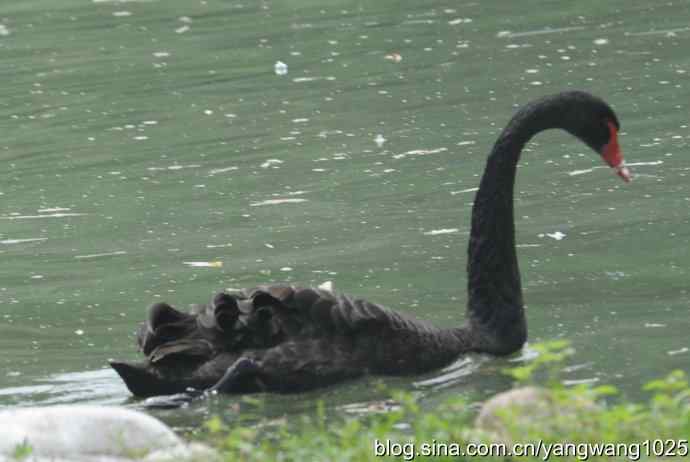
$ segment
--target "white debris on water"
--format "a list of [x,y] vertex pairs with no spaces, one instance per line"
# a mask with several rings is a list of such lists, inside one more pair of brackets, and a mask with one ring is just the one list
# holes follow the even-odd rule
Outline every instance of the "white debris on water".
[[469,188],[457,191],[451,191],[450,194],[453,195],[461,194],[463,193],[474,192],[478,191],[479,188],[477,187],[472,187],[474,188]]
[[609,43],[609,40],[606,38],[598,38],[592,41],[596,45],[605,45]]
[[284,267],[282,267],[281,266],[280,271],[285,272],[289,272],[293,270],[293,268],[288,266]]
[[688,347],[684,347],[677,350],[671,350],[667,351],[667,354],[672,356],[689,352],[690,350]]
[[298,198],[279,198],[275,199],[271,199],[252,203],[249,205],[253,207],[259,206],[284,204],[289,203],[299,203],[306,202],[308,199]]
[[85,213],[49,213],[51,214],[31,215],[26,215],[12,214],[8,215],[0,216],[0,220],[10,220],[31,219],[54,218],[74,217],[88,215]]
[[62,212],[66,212],[71,210],[71,208],[63,207],[54,207],[50,208],[42,208],[37,210],[38,213],[49,213]]
[[332,76],[316,76],[312,77],[301,77],[293,78],[292,81],[296,83],[305,82],[309,82],[323,80],[332,81],[336,80],[336,77]]
[[191,24],[192,20],[190,17],[186,16],[182,16],[178,18],[179,23],[180,22],[184,24],[183,25],[175,29],[175,33],[180,34],[184,33],[190,30],[191,28],[189,24]]
[[521,32],[514,32],[506,30],[498,32],[496,35],[497,38],[514,38],[531,36],[549,34],[569,32],[583,30],[586,28],[582,26],[573,26],[571,27],[551,28],[547,28],[529,31]]
[[593,384],[599,382],[601,378],[595,377],[591,378],[575,379],[568,380],[564,380],[562,381],[563,385],[570,387],[570,386],[583,385]]
[[664,161],[662,160],[658,160],[656,161],[640,162],[626,163],[626,166],[651,166],[660,165],[664,163]]
[[667,327],[667,325],[662,323],[645,323],[644,326],[646,328],[660,328]]
[[626,275],[623,271],[606,271],[605,273],[607,277],[608,277],[613,280],[619,280],[627,276]]
[[400,159],[409,156],[418,156],[434,154],[444,152],[449,150],[445,146],[440,148],[432,149],[420,149],[407,151],[403,153],[391,156],[395,159]]
[[110,252],[91,254],[81,255],[77,255],[73,258],[78,259],[91,259],[104,257],[115,256],[124,255],[128,253],[125,251],[112,251],[114,252]]
[[75,334],[79,336],[81,336],[85,333],[84,332],[82,329],[78,329],[74,331]]
[[568,175],[571,176],[575,176],[584,174],[589,173],[591,173],[594,169],[599,168],[605,168],[601,166],[598,167],[595,167],[587,169],[580,170],[576,170],[568,172]]
[[4,24],[0,24],[0,36],[8,36],[10,35],[10,31]]
[[433,19],[409,19],[411,20],[406,20],[401,23],[404,25],[428,25],[435,24],[437,21]]
[[381,148],[385,143],[387,141],[385,137],[381,134],[377,134],[375,138],[374,139],[375,144],[376,142],[377,147]]
[[470,18],[458,18],[448,21],[448,24],[451,25],[467,24],[472,22],[474,21]]
[[155,57],[161,58],[162,57],[168,57],[171,55],[170,52],[164,51],[157,51],[159,52],[154,52],[153,55]]
[[206,248],[219,248],[232,247],[233,244],[231,243],[228,243],[224,244],[208,244],[207,243]]
[[208,174],[210,176],[211,176],[222,173],[238,170],[238,166],[231,166],[229,167],[219,168],[210,170]]
[[400,63],[403,59],[401,54],[397,52],[385,54],[384,59],[391,61],[395,63]]
[[[278,159],[267,159],[267,160],[263,162],[260,166],[262,168],[267,168],[271,167],[275,165],[282,164],[283,162],[282,160]],[[276,168],[278,167],[274,167],[272,168]]]
[[308,118],[297,118],[292,120],[293,123],[304,123],[309,122],[310,119]]
[[33,242],[38,242],[47,240],[47,238],[25,238],[23,239],[8,239],[0,240],[0,244],[9,245],[13,244],[17,244]]
[[541,233],[537,236],[541,238],[545,237],[546,236],[559,241],[565,238],[567,234],[565,234],[560,231],[557,231],[553,233]]
[[690,31],[690,27],[680,27],[682,28],[662,29],[658,29],[640,32],[625,32],[625,36],[638,36],[659,35],[663,35],[667,37],[674,37],[679,32],[685,32]]
[[152,171],[164,171],[166,170],[173,171],[185,169],[198,168],[202,166],[198,164],[189,164],[185,165],[181,164],[172,164],[174,165],[160,167],[156,166],[152,167],[148,167],[147,170]]
[[287,64],[281,61],[277,61],[274,66],[274,71],[276,75],[281,76],[286,75],[288,72],[288,68]]
[[443,229],[439,229],[427,231],[422,234],[427,235],[433,236],[434,235],[448,234],[460,232],[458,228],[445,228]]
[[112,13],[113,16],[118,17],[127,17],[132,16],[132,13],[129,11],[123,10],[125,11],[116,11]]
[[219,261],[184,261],[183,264],[191,267],[208,268],[219,268],[223,266],[223,262]]

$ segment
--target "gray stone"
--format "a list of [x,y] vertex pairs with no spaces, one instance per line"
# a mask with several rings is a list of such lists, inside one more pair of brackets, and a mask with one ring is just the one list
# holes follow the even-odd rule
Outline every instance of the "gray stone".
[[213,460],[216,456],[214,451],[199,444],[186,444],[167,426],[155,418],[140,412],[119,407],[74,405],[70,406],[38,407],[0,411],[0,462],[15,460],[13,456],[18,445],[28,445],[31,449],[31,455],[23,461],[118,462],[135,461],[150,462],[197,460]]
[[529,435],[539,430],[552,432],[556,434],[566,434],[581,422],[581,417],[597,411],[598,405],[585,396],[573,396],[566,401],[562,399],[556,399],[554,392],[548,389],[531,386],[527,386],[510,390],[496,395],[484,403],[475,421],[475,428],[494,441],[508,443],[518,441],[523,442],[529,440]]

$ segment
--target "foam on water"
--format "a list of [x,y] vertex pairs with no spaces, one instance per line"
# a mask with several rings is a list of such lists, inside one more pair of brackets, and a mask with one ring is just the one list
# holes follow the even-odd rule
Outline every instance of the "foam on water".
[[80,259],[92,259],[106,257],[124,255],[128,252],[121,250],[117,251],[107,252],[102,253],[90,254],[81,255],[77,255],[73,258]]
[[448,151],[448,148],[444,147],[432,149],[418,149],[407,151],[403,153],[393,155],[392,157],[395,159],[400,159],[409,156],[422,156],[426,155],[435,154]]
[[434,235],[448,234],[460,232],[458,228],[442,228],[444,229],[439,229],[427,231],[422,234],[427,235],[433,236]]
[[85,213],[48,213],[50,214],[30,215],[13,215],[15,214],[0,216],[0,220],[13,220],[34,219],[55,218],[76,217],[88,215]]
[[250,206],[254,207],[258,206],[271,205],[285,204],[292,203],[299,203],[306,202],[308,199],[298,198],[275,198],[277,199],[272,199],[251,203]]
[[496,38],[514,38],[532,36],[550,34],[554,34],[577,31],[583,30],[586,28],[582,26],[573,26],[571,27],[551,28],[547,28],[521,32],[501,31],[496,34]]
[[8,239],[0,240],[0,244],[8,245],[13,244],[17,244],[34,242],[38,242],[47,240],[47,238],[24,238],[22,239]]

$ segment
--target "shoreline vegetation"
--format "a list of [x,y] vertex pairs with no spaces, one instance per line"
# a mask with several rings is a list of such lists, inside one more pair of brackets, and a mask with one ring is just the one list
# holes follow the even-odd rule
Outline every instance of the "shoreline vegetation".
[[[176,462],[202,460],[253,461],[301,461],[318,460],[341,461],[410,460],[456,461],[480,458],[488,460],[608,460],[657,460],[670,457],[688,458],[688,437],[690,433],[690,388],[686,373],[678,370],[644,385],[643,389],[649,396],[645,402],[629,402],[614,386],[583,384],[565,386],[558,375],[573,350],[566,341],[557,341],[530,346],[539,354],[525,365],[505,370],[515,381],[514,389],[495,395],[479,406],[464,397],[453,397],[431,408],[423,407],[418,395],[409,392],[387,391],[389,397],[371,405],[371,412],[359,416],[329,415],[324,401],[315,402],[315,412],[304,416],[288,416],[276,419],[260,415],[262,399],[252,396],[243,397],[248,409],[229,427],[218,417],[211,418],[199,429],[184,438],[201,447],[213,447],[216,451],[212,458],[207,451],[201,456],[160,458],[138,453],[128,460],[172,460]],[[28,442],[16,447],[9,460],[43,460]]]
[[315,416],[303,418],[297,422],[283,420],[261,421],[250,426],[236,425],[228,429],[217,416],[207,422],[203,440],[221,451],[224,461],[294,461],[319,460],[342,461],[409,460],[455,461],[479,457],[488,460],[653,460],[669,457],[687,457],[690,431],[690,388],[686,374],[679,370],[644,385],[642,389],[650,395],[645,402],[629,402],[611,385],[588,385],[564,386],[558,378],[560,367],[573,352],[567,342],[558,341],[531,346],[539,352],[538,357],[526,365],[505,371],[515,379],[515,388],[489,399],[477,414],[466,398],[452,398],[431,409],[423,409],[413,394],[393,391],[384,411],[361,417],[326,419],[323,402],[318,404]]

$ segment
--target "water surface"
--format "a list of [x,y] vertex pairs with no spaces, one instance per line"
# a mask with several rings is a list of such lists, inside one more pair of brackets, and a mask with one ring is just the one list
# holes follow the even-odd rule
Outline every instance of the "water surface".
[[[540,134],[523,156],[516,191],[517,238],[532,342],[570,338],[577,353],[563,377],[568,380],[612,382],[635,397],[641,383],[677,368],[688,370],[688,238],[688,142],[689,2],[658,5],[640,1],[529,2],[530,8],[514,2],[397,1],[263,2],[219,1],[14,0],[0,5],[0,54],[2,58],[0,232],[0,406],[87,402],[139,406],[106,364],[107,358],[136,359],[133,334],[148,304],[162,299],[180,307],[209,300],[215,291],[278,281],[311,284],[333,281],[337,290],[359,295],[445,326],[464,322],[466,249],[472,199],[490,145],[517,106],[539,96],[576,87],[605,97],[618,112],[623,128],[621,143],[635,175],[634,183],[623,184],[585,147],[561,132]],[[384,381],[390,386],[422,390],[432,402],[449,394],[489,394],[511,386],[499,371],[510,362],[475,356],[435,375]],[[383,397],[368,379],[296,397],[267,396],[263,413],[299,415],[321,397],[344,412]],[[235,397],[213,404],[161,415],[179,427],[192,426],[214,411],[230,413]],[[287,75],[276,75],[275,62],[287,63]]]

